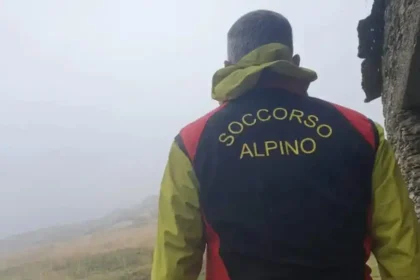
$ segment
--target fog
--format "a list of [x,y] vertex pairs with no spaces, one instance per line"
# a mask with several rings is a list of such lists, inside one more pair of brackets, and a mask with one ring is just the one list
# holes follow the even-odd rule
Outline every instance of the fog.
[[98,217],[116,208],[129,206],[140,202],[145,196],[158,193],[160,181],[171,141],[183,125],[203,114],[218,104],[209,97],[212,74],[221,67],[226,56],[226,33],[231,24],[242,14],[255,9],[269,9],[283,13],[289,18],[294,28],[295,49],[301,56],[303,66],[316,70],[320,78],[310,87],[310,94],[359,110],[378,122],[383,122],[381,103],[363,104],[364,94],[361,88],[360,61],[357,57],[357,22],[369,13],[372,1],[324,0],[225,0],[140,1],[136,0],[1,0],[0,6],[0,237],[39,228]]

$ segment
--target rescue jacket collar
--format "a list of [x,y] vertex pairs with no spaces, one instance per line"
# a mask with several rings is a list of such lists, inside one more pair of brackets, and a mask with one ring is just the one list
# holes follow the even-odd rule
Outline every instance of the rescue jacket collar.
[[295,65],[292,61],[292,52],[287,46],[277,43],[273,43],[259,47],[245,56],[236,64],[228,66],[217,71],[214,75],[212,81],[212,98],[222,103],[236,98],[253,88],[256,87],[261,75],[264,70],[268,70],[279,75],[281,77],[286,77],[295,80],[304,84],[309,84],[317,79],[317,74],[312,70]]

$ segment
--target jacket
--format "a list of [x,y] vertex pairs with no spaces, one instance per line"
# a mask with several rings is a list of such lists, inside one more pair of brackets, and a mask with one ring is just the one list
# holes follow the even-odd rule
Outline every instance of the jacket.
[[363,115],[350,109],[315,98],[281,89],[259,88],[257,82],[264,71],[269,70],[281,76],[289,76],[307,83],[316,80],[316,72],[293,65],[290,50],[281,44],[269,44],[252,52],[235,65],[220,69],[213,77],[212,97],[222,105],[184,127],[176,137],[171,148],[160,191],[158,233],[153,261],[152,280],[196,280],[201,270],[203,254],[207,247],[207,280],[286,279],[371,279],[370,270],[366,263],[372,251],[377,259],[382,279],[420,279],[420,233],[413,207],[392,150],[385,138],[383,128]]

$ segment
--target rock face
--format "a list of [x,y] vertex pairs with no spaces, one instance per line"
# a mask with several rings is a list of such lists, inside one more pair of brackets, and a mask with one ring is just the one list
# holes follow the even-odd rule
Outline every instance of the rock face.
[[371,13],[367,18],[360,20],[357,28],[359,39],[358,57],[363,59],[362,66],[362,87],[366,94],[365,102],[369,102],[381,96],[383,80],[382,73],[382,61],[384,38],[384,22],[385,0],[378,0],[374,2]]
[[[358,30],[359,36],[359,57],[364,58],[362,65],[362,72],[363,80],[362,85],[367,97],[366,102],[382,96],[383,110],[385,118],[385,125],[390,142],[393,146],[404,177],[406,180],[410,195],[416,205],[416,212],[420,222],[420,0],[375,0],[371,16],[359,22]],[[377,42],[382,43],[382,47],[378,47]]]

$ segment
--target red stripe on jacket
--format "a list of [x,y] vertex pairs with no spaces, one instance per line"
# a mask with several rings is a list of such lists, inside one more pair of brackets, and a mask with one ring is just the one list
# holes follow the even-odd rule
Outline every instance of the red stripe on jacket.
[[[355,111],[345,107],[336,104],[332,104],[352,125],[374,149],[376,149],[375,132],[375,127],[373,127],[369,119],[365,116]],[[364,241],[365,257],[366,262],[369,260],[371,254],[372,240],[371,234],[372,214],[372,210],[371,205],[368,210],[368,215],[367,219],[368,231]],[[366,264],[365,273],[365,280],[372,280],[370,267]]]
[[[220,238],[203,216],[204,223],[206,228],[207,257],[206,278],[208,280],[230,280],[225,266],[219,254],[220,244]],[[209,119],[224,107],[226,103],[218,107],[197,120],[188,125],[181,130],[180,134],[189,158],[191,162],[194,161],[198,145],[203,131]]]
[[186,149],[189,157],[192,162],[195,157],[198,144],[202,133],[208,121],[213,115],[219,111],[224,107],[226,103],[224,104],[216,108],[208,113],[202,117],[191,123],[186,126],[181,130],[180,135],[182,139]]

